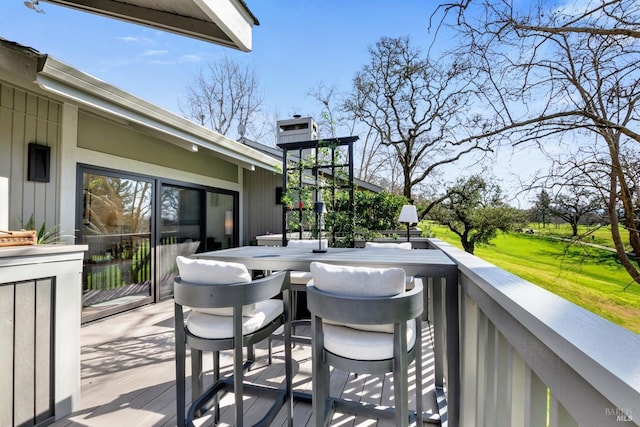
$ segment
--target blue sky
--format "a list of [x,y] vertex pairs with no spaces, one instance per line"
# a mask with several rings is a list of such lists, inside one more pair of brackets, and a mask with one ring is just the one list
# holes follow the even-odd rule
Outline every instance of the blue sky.
[[[23,0],[0,0],[0,37],[22,44],[51,55],[74,67],[177,114],[181,114],[179,104],[200,69],[224,55],[229,55],[241,63],[248,63],[255,70],[264,92],[263,108],[270,113],[277,112],[280,119],[290,117],[295,113],[318,118],[321,108],[307,93],[322,81],[341,90],[347,90],[354,75],[369,59],[368,48],[382,37],[410,36],[414,45],[426,50],[431,37],[428,33],[429,19],[437,3],[423,0],[245,0],[261,23],[253,31],[253,52],[246,53],[157,30],[42,2],[40,6],[45,13],[39,14],[24,6]],[[514,185],[517,180],[512,170],[521,176],[538,165],[539,152],[500,153],[500,167],[494,168],[504,189]],[[458,164],[447,173],[451,182],[463,170],[466,174],[482,172],[486,177],[487,165]],[[440,36],[437,48],[446,48],[446,37]],[[521,199],[525,206],[529,200]]]
[[356,71],[369,59],[367,49],[383,36],[410,36],[417,42],[427,38],[428,21],[435,3],[416,0],[396,0],[392,2],[380,0],[354,1],[335,0],[315,1],[289,0],[248,0],[247,4],[261,22],[253,31],[253,51],[249,53],[235,51],[208,43],[43,2],[39,5],[46,13],[38,14],[23,5],[23,0],[1,0],[0,5],[0,37],[29,46],[43,53],[47,53],[68,64],[171,111],[179,113],[179,101],[198,72],[206,63],[226,54],[251,65],[255,70],[264,91],[264,106],[288,117],[295,113],[306,115],[316,113],[320,108],[305,94],[320,81],[346,88]]

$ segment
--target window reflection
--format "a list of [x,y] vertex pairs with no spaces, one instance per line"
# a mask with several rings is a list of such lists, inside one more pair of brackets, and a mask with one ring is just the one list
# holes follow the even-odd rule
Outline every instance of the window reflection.
[[152,183],[147,181],[86,173],[83,173],[83,209],[82,240],[89,248],[85,255],[83,274],[83,317],[89,319],[99,311],[112,309],[118,305],[129,304],[151,296],[151,237]]

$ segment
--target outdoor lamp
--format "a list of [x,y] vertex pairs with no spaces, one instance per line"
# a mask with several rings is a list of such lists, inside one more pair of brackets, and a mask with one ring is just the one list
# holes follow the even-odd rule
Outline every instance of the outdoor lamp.
[[228,247],[231,247],[231,236],[233,233],[233,212],[231,211],[225,211],[224,218],[224,223],[225,235],[227,236],[228,242]]
[[314,253],[323,253],[328,251],[322,248],[322,215],[327,212],[325,203],[320,201],[314,202],[314,211],[316,215],[316,224],[318,236],[318,249],[313,250]]
[[407,229],[407,242],[411,241],[410,240],[410,235],[409,231],[411,223],[417,223],[418,219],[416,207],[413,205],[403,205],[400,215],[398,219],[398,222],[406,223]]

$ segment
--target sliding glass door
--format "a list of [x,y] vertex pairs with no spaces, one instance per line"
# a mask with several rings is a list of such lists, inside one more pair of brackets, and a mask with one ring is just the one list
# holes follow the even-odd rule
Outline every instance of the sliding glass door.
[[203,201],[204,191],[187,187],[169,184],[162,184],[160,194],[160,207],[159,211],[160,219],[160,236],[157,248],[158,256],[158,277],[160,284],[160,299],[172,295],[173,290],[173,280],[177,273],[175,262],[176,257],[180,255],[187,256],[203,251],[204,247],[203,240]]
[[78,225],[78,243],[87,245],[83,271],[83,308],[82,321],[86,322],[172,296],[173,292],[173,280],[177,273],[175,260],[178,255],[189,256],[199,252],[217,250],[237,246],[239,196],[237,192],[141,176],[81,165],[78,176],[78,217],[81,221]]
[[83,323],[131,307],[150,302],[153,298],[151,253],[153,183],[149,180],[127,177],[116,174],[107,174],[87,170],[82,173],[82,221],[80,237],[80,243],[88,245],[83,270]]

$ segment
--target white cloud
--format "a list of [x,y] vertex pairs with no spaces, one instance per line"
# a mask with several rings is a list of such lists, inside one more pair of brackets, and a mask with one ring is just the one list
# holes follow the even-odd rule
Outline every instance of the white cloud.
[[166,55],[170,52],[169,51],[165,49],[154,50],[150,49],[143,52],[140,56],[145,57],[154,56],[162,56]]
[[193,63],[200,62],[204,59],[201,55],[193,54],[185,54],[187,55],[182,55],[180,58],[180,62],[189,62]]
[[127,43],[150,43],[153,41],[150,39],[145,37],[125,36],[120,36],[122,37],[118,37],[118,39]]

